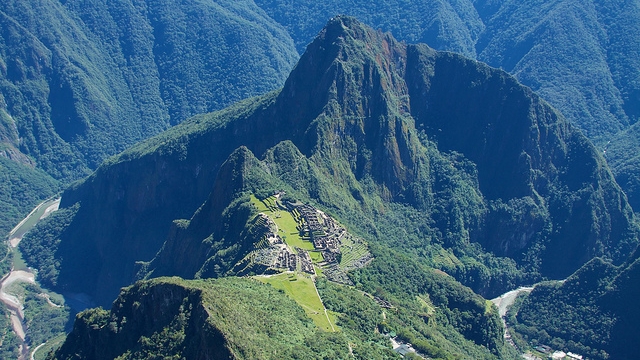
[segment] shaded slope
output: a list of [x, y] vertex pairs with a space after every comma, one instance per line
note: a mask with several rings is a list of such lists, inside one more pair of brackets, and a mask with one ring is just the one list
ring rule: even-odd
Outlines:
[[[621, 264], [638, 242], [631, 208], [595, 148], [554, 110], [508, 74], [460, 56], [436, 52], [423, 45], [404, 45], [349, 18], [341, 17], [330, 21], [300, 60], [281, 91], [241, 103], [223, 111], [194, 118], [108, 161], [92, 176], [64, 193], [62, 207], [68, 207], [77, 202], [81, 205], [70, 226], [64, 231], [56, 256], [62, 260], [58, 285], [95, 296], [104, 304], [119, 287], [130, 282], [135, 273], [134, 261], [149, 261], [161, 247], [175, 219], [190, 218], [216, 187], [226, 188], [229, 184], [216, 184], [214, 179], [231, 152], [243, 145], [258, 158], [268, 161], [261, 168], [297, 191], [298, 195], [332, 210], [339, 219], [387, 245], [396, 246], [436, 266], [444, 267], [478, 292], [489, 295], [520, 282], [547, 276], [565, 277], [594, 256], [605, 256]], [[92, 261], [81, 268], [92, 277], [79, 276], [80, 263], [74, 260], [79, 253]], [[433, 251], [451, 261], [432, 259]], [[292, 146], [276, 146], [287, 139]]]
[[[33, 165], [66, 184], [86, 175], [106, 158], [195, 114], [219, 109], [241, 99], [263, 93], [281, 85], [297, 57], [291, 38], [250, 1], [206, 3], [197, 1], [179, 2], [171, 0], [151, 2], [80, 0], [78, 1], [30, 3], [19, 1], [4, 1], [0, 7], [0, 111], [0, 143], [11, 151], [2, 155], [12, 160]], [[20, 187], [34, 196], [40, 190], [25, 183]]]
[[303, 1], [293, 4], [278, 0], [258, 0], [258, 4], [273, 18], [287, 28], [301, 52], [322, 25], [320, 13], [327, 18], [340, 13], [355, 16], [375, 28], [393, 32], [397, 38], [411, 43], [424, 42], [436, 49], [459, 52], [508, 71], [524, 84], [530, 87], [563, 113], [566, 118], [578, 125], [600, 148], [612, 141], [607, 155], [618, 180], [630, 197], [632, 204], [638, 203], [635, 192], [640, 183], [634, 163], [632, 177], [626, 159], [627, 152], [617, 150], [622, 147], [638, 150], [638, 137], [628, 138], [617, 134], [637, 122], [640, 106], [640, 36], [640, 7], [636, 1], [621, 0], [604, 2], [565, 0], [523, 2], [513, 1], [417, 1], [409, 3], [400, 1], [370, 2], [357, 1], [347, 2], [334, 1], [319, 3], [311, 1]]
[[[109, 313], [101, 309], [87, 310], [78, 316], [73, 330], [62, 347], [53, 355], [55, 359], [87, 358], [98, 359], [112, 359], [119, 356], [145, 358], [174, 356], [191, 359], [244, 359], [321, 358], [323, 353], [330, 357], [347, 356], [348, 348], [343, 339], [322, 342], [323, 335], [318, 333], [309, 319], [305, 317], [303, 310], [284, 294], [254, 280], [231, 278], [212, 281], [186, 281], [175, 278], [162, 278], [151, 281], [141, 282], [123, 290]], [[323, 348], [305, 345], [316, 341], [323, 344]]]
[[537, 286], [518, 309], [516, 330], [532, 339], [545, 343], [550, 343], [581, 354], [600, 359], [612, 358], [619, 359], [633, 359], [639, 348], [636, 341], [638, 334], [637, 322], [640, 318], [635, 301], [638, 294], [639, 262], [632, 257], [624, 266], [616, 267], [599, 259], [595, 259], [586, 264], [562, 284], [545, 284]]

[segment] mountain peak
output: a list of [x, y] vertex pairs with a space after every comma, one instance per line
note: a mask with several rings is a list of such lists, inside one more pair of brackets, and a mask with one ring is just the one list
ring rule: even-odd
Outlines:
[[318, 38], [322, 37], [328, 40], [334, 41], [340, 38], [348, 38], [364, 40], [366, 39], [368, 34], [375, 33], [373, 29], [365, 25], [353, 17], [342, 15], [338, 15], [338, 16], [331, 18], [317, 37]]
[[[220, 195], [253, 183], [245, 169], [261, 170], [273, 178], [273, 185], [254, 182], [259, 190], [314, 188], [303, 195], [348, 213], [358, 213], [367, 218], [364, 208], [375, 203], [399, 203], [412, 209], [429, 236], [415, 240], [426, 247], [431, 240], [459, 248], [476, 242], [499, 257], [508, 256], [534, 276], [565, 277], [594, 256], [606, 256], [621, 264], [638, 242], [632, 211], [595, 148], [551, 107], [505, 72], [452, 53], [439, 53], [424, 45], [406, 45], [349, 17], [334, 17], [306, 50], [280, 92], [249, 100], [226, 111], [200, 117], [148, 143], [111, 166], [106, 164], [96, 176], [62, 195], [68, 207], [76, 201], [82, 202], [77, 221], [62, 238], [60, 256], [71, 260], [73, 253], [90, 239], [96, 255], [106, 254], [101, 270], [96, 266], [96, 298], [123, 285], [109, 279], [124, 278], [134, 270], [133, 261], [149, 261], [172, 229], [172, 220], [189, 218], [212, 194], [211, 206], [221, 210], [231, 199]], [[271, 166], [251, 166], [285, 140], [291, 156], [281, 156], [292, 171], [278, 172]], [[67, 260], [61, 264], [59, 283], [71, 286], [82, 264]], [[199, 216], [219, 227], [233, 222], [218, 215], [221, 211], [207, 212], [204, 206]], [[480, 279], [468, 285], [486, 293], [497, 288], [488, 279]], [[101, 231], [87, 227], [78, 224], [101, 224]], [[111, 269], [124, 269], [117, 274]]]

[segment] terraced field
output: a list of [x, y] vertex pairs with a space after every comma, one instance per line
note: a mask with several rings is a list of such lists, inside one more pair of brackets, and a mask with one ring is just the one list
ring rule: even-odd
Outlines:
[[306, 250], [311, 251], [315, 249], [311, 242], [301, 238], [298, 227], [298, 223], [292, 214], [288, 211], [279, 209], [277, 205], [275, 196], [269, 197], [262, 201], [261, 201], [252, 195], [251, 202], [257, 207], [259, 211], [269, 216], [276, 224], [278, 228], [278, 233], [294, 252], [296, 247]]

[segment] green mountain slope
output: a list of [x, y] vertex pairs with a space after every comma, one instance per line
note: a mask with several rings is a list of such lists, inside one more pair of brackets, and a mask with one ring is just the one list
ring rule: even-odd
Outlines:
[[627, 152], [617, 150], [621, 147], [631, 147], [635, 153], [638, 148], [637, 136], [631, 139], [616, 136], [638, 120], [640, 101], [640, 65], [639, 46], [640, 6], [634, 1], [585, 1], [565, 0], [523, 2], [515, 1], [378, 1], [323, 2], [303, 1], [293, 3], [277, 0], [256, 0], [258, 4], [273, 18], [288, 29], [300, 52], [323, 25], [322, 16], [328, 18], [337, 14], [353, 15], [375, 28], [390, 31], [399, 39], [410, 43], [424, 42], [436, 49], [459, 52], [505, 70], [538, 93], [601, 147], [611, 140], [607, 156], [613, 166], [614, 172], [635, 206], [638, 202], [635, 190], [640, 183], [638, 175], [629, 176], [629, 166], [625, 165]]
[[[210, 234], [221, 237], [227, 218], [216, 216], [228, 206], [233, 189], [265, 193], [280, 189], [305, 202], [315, 204], [361, 235], [386, 247], [393, 247], [424, 264], [442, 269], [483, 295], [491, 296], [515, 285], [547, 277], [566, 277], [596, 255], [622, 263], [637, 244], [637, 231], [631, 209], [604, 162], [593, 146], [552, 108], [508, 74], [460, 56], [435, 51], [423, 45], [404, 45], [349, 18], [342, 17], [331, 20], [300, 60], [281, 91], [240, 103], [220, 112], [198, 116], [105, 162], [91, 177], [64, 192], [62, 208], [78, 207], [64, 228], [52, 234], [58, 245], [49, 249], [60, 273], [49, 281], [62, 289], [89, 294], [106, 305], [121, 286], [131, 283], [139, 269], [135, 262], [150, 262], [168, 238], [174, 219], [191, 219], [200, 207], [213, 203], [209, 228], [196, 228], [185, 248], [195, 249]], [[240, 146], [246, 147], [242, 169], [256, 168], [256, 181], [245, 181], [240, 170], [225, 172], [222, 163], [236, 160]], [[23, 242], [25, 253], [37, 243], [37, 234]], [[29, 258], [36, 266], [39, 259]]]
[[[26, 161], [66, 184], [86, 175], [106, 158], [195, 114], [219, 109], [241, 99], [263, 93], [281, 85], [297, 57], [292, 41], [281, 27], [271, 20], [251, 1], [202, 2], [198, 1], [179, 2], [171, 0], [150, 2], [118, 1], [51, 1], [39, 3], [4, 1], [0, 6], [0, 113], [0, 139], [3, 148], [11, 149], [11, 160]], [[31, 197], [40, 197], [41, 187], [19, 182], [19, 175], [11, 180]], [[20, 217], [12, 217], [0, 230], [12, 225]]]
[[[348, 346], [344, 338], [322, 333], [305, 317], [303, 310], [284, 294], [254, 280], [231, 278], [212, 281], [186, 281], [175, 278], [163, 278], [149, 282], [139, 283], [124, 290], [115, 302], [111, 313], [100, 309], [89, 310], [80, 314], [71, 333], [53, 358], [60, 359], [85, 358], [99, 359], [172, 357], [194, 359], [200, 358], [231, 359], [335, 358], [348, 356]], [[315, 346], [308, 345], [315, 342]]]
[[566, 349], [598, 359], [633, 359], [639, 350], [636, 341], [638, 334], [637, 322], [640, 317], [635, 302], [638, 291], [639, 261], [633, 258], [622, 266], [616, 267], [600, 259], [595, 259], [586, 264], [562, 284], [545, 284], [537, 286], [516, 310], [515, 330], [531, 341]]
[[[318, 279], [318, 290], [327, 306], [338, 319], [340, 328], [337, 332], [321, 331], [306, 316], [302, 308], [283, 292], [252, 278], [232, 278], [187, 281], [177, 278], [162, 278], [140, 282], [123, 290], [109, 312], [99, 308], [85, 311], [78, 315], [73, 329], [62, 346], [47, 358], [58, 359], [86, 358], [99, 359], [142, 359], [163, 357], [230, 359], [328, 359], [352, 357], [358, 359], [396, 359], [400, 357], [391, 350], [389, 338], [378, 332], [393, 329], [409, 334], [416, 326], [426, 333], [415, 332], [415, 347], [437, 359], [460, 357], [487, 359], [496, 358], [488, 350], [463, 339], [452, 327], [453, 321], [464, 322], [462, 316], [491, 318], [499, 326], [495, 313], [485, 313], [485, 301], [441, 275], [429, 274], [427, 282], [435, 280], [442, 286], [441, 294], [456, 288], [458, 293], [451, 292], [447, 295], [459, 307], [456, 314], [446, 314], [438, 310], [438, 316], [425, 321], [420, 316], [426, 316], [415, 297], [403, 299], [402, 308], [384, 309], [365, 293]], [[495, 331], [493, 340], [501, 339], [500, 331]]]

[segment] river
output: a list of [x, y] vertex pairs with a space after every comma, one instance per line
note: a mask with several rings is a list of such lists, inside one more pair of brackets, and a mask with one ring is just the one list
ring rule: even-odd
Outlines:
[[497, 308], [503, 324], [504, 330], [503, 336], [506, 341], [515, 348], [517, 348], [510, 335], [508, 331], [505, 317], [508, 310], [514, 303], [517, 297], [520, 293], [527, 292], [531, 292], [533, 289], [533, 287], [520, 287], [520, 288], [507, 292], [491, 300], [491, 302], [495, 304]]
[[[25, 360], [29, 359], [29, 348], [25, 340], [25, 336], [26, 330], [24, 324], [24, 320], [23, 305], [18, 297], [8, 292], [10, 285], [16, 282], [22, 282], [35, 283], [35, 276], [30, 269], [15, 269], [15, 268], [1, 280], [0, 287], [0, 299], [8, 309], [10, 313], [12, 328], [14, 332], [20, 341], [18, 360]], [[9, 245], [14, 249], [18, 246], [24, 235], [40, 221], [58, 209], [61, 198], [46, 200], [37, 206], [9, 233], [8, 240]]]

